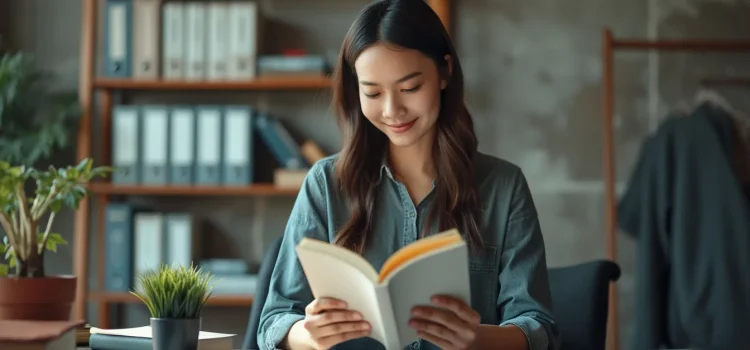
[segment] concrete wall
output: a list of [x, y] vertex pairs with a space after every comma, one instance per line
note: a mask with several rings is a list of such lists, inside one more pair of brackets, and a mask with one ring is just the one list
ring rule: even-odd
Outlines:
[[[741, 0], [648, 0], [626, 1], [602, 0], [551, 1], [531, 0], [471, 0], [458, 2], [453, 33], [466, 75], [468, 102], [476, 120], [482, 150], [520, 164], [529, 179], [541, 217], [550, 266], [560, 266], [604, 257], [604, 210], [601, 163], [601, 29], [609, 25], [618, 37], [664, 38], [734, 38], [747, 36], [749, 7]], [[617, 53], [616, 66], [617, 178], [621, 188], [633, 165], [642, 140], [674, 105], [691, 102], [699, 79], [707, 75], [748, 74], [747, 56], [720, 54], [679, 54]], [[38, 54], [41, 65], [59, 74], [61, 88], [77, 88], [81, 0], [11, 0], [10, 17], [11, 38], [20, 48]], [[211, 248], [221, 250], [234, 245], [231, 253], [256, 262], [271, 238], [281, 233], [293, 200], [288, 198], [212, 199], [151, 201], [145, 198], [135, 198], [168, 209], [186, 209], [210, 219], [228, 245]], [[263, 10], [271, 19], [267, 28], [290, 39], [288, 43], [333, 57], [353, 16], [366, 1], [321, 0], [301, 6], [299, 0], [263, 0]], [[328, 112], [327, 99], [331, 96], [297, 92], [199, 95], [207, 103], [236, 102], [241, 101], [270, 109], [286, 120], [296, 135], [315, 139], [332, 153], [338, 146], [339, 138]], [[620, 234], [619, 257], [625, 273], [620, 281], [622, 342], [627, 345], [633, 306], [634, 243]], [[247, 319], [247, 309], [210, 308], [206, 325], [209, 329], [241, 333]], [[71, 272], [71, 250], [64, 249], [50, 256], [50, 272]], [[130, 98], [130, 102], [183, 101], [185, 96], [164, 93]], [[145, 310], [130, 306], [125, 314], [126, 325], [145, 324]], [[60, 218], [57, 229], [70, 238], [72, 229], [72, 215]], [[742, 108], [744, 90], [721, 90]], [[74, 159], [72, 152], [65, 152], [53, 161], [64, 164]], [[279, 52], [281, 43], [264, 43], [264, 52]], [[95, 322], [96, 311], [92, 304], [90, 321]], [[99, 267], [91, 265], [92, 275]]]

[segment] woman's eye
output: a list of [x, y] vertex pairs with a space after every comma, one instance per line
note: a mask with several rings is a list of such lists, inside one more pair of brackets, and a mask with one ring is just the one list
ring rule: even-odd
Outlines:
[[413, 88], [407, 89], [405, 89], [401, 91], [408, 92], [415, 92], [419, 90], [421, 86], [422, 85], [419, 85]]
[[380, 94], [381, 93], [369, 94], [365, 93], [364, 95], [369, 98], [375, 98], [379, 96]]

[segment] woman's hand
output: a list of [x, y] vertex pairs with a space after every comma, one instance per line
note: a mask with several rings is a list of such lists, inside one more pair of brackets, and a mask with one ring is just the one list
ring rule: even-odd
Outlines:
[[306, 314], [304, 319], [294, 324], [288, 335], [290, 343], [300, 343], [295, 341], [301, 337], [308, 346], [316, 350], [321, 349], [328, 349], [342, 342], [366, 336], [370, 333], [370, 326], [368, 322], [363, 320], [361, 314], [356, 311], [348, 310], [345, 302], [331, 298], [321, 298], [313, 301], [305, 309]]
[[423, 306], [415, 307], [412, 311], [412, 318], [409, 325], [415, 329], [420, 337], [434, 344], [442, 349], [461, 350], [473, 348], [480, 322], [480, 315], [464, 302], [455, 298], [447, 296], [434, 296], [431, 300], [434, 306]]

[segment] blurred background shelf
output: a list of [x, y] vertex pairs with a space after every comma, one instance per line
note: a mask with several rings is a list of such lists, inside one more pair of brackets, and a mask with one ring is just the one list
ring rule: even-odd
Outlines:
[[228, 91], [261, 90], [292, 90], [323, 89], [330, 88], [331, 84], [331, 77], [323, 76], [290, 76], [288, 77], [262, 77], [244, 81], [204, 81], [150, 80], [103, 78], [97, 78], [93, 83], [94, 88], [109, 90], [155, 90], [160, 91], [205, 90]]
[[[212, 295], [206, 304], [216, 306], [225, 306], [250, 307], [254, 300], [253, 295]], [[89, 297], [89, 299], [95, 300], [100, 302], [133, 304], [142, 302], [132, 294], [123, 292], [100, 292], [96, 293], [92, 293]]]
[[245, 186], [179, 186], [175, 185], [167, 186], [158, 186], [136, 185], [130, 186], [102, 183], [100, 184], [90, 184], [88, 188], [95, 194], [110, 195], [137, 195], [160, 196], [289, 196], [296, 195], [300, 189], [294, 188], [278, 187], [272, 184], [261, 183]]

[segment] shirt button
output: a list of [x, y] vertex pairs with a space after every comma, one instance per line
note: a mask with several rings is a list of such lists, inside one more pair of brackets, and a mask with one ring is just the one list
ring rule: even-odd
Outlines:
[[414, 218], [416, 216], [415, 212], [409, 212], [408, 217], [410, 218]]

